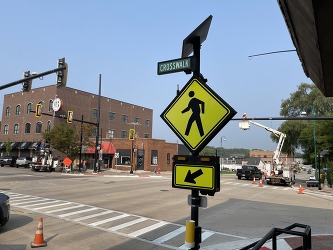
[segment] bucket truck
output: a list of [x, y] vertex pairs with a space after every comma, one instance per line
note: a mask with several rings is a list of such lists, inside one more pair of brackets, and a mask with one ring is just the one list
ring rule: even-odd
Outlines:
[[249, 120], [244, 120], [248, 117], [244, 113], [243, 118], [245, 119], [239, 122], [239, 128], [240, 128], [244, 130], [249, 130], [250, 128], [250, 124], [252, 124], [265, 129], [266, 130], [272, 133], [279, 138], [279, 139], [276, 150], [274, 151], [273, 160], [273, 169], [269, 169], [268, 173], [265, 173], [265, 177], [266, 181], [267, 184], [282, 185], [291, 185], [293, 184], [295, 180], [293, 171], [292, 171], [290, 166], [283, 166], [282, 162], [279, 159], [286, 135], [286, 134], [256, 122]]

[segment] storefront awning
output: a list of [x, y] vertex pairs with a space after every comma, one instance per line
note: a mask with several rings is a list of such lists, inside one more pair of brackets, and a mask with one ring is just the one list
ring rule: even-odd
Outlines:
[[40, 142], [32, 142], [29, 147], [29, 149], [37, 149], [40, 144]]
[[15, 149], [16, 149], [17, 145], [18, 147], [19, 142], [11, 142], [11, 144], [10, 145], [12, 150]]
[[24, 150], [24, 149], [28, 149], [28, 148], [31, 143], [32, 142], [21, 142], [17, 147], [17, 149]]
[[[115, 150], [113, 144], [110, 142], [102, 142], [101, 146], [103, 147], [101, 147], [103, 150], [103, 154], [115, 154]], [[84, 153], [89, 153], [87, 154], [91, 153], [89, 154], [95, 153], [95, 146], [90, 147], [86, 148], [86, 150], [84, 150]]]

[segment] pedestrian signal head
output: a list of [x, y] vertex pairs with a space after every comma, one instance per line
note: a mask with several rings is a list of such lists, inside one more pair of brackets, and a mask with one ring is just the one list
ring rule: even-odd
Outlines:
[[38, 103], [37, 105], [36, 103], [36, 109], [35, 116], [37, 117], [41, 117], [42, 115], [42, 104]]
[[73, 111], [68, 111], [67, 118], [67, 123], [72, 123], [73, 121]]

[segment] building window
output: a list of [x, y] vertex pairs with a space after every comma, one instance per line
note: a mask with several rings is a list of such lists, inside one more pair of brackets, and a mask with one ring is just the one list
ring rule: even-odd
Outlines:
[[98, 114], [98, 110], [97, 109], [93, 109], [92, 114], [92, 118], [96, 118], [97, 120]]
[[10, 107], [8, 107], [10, 106], [6, 107], [6, 114], [5, 112], [6, 117], [9, 117], [10, 115]]
[[146, 127], [150, 127], [150, 120], [146, 119], [148, 120], [145, 120], [145, 125]]
[[17, 116], [21, 115], [20, 114], [20, 111], [21, 105], [17, 105], [16, 107], [15, 114]]
[[7, 135], [9, 134], [9, 126], [7, 123], [4, 127], [4, 134]]
[[167, 158], [166, 161], [167, 159], [167, 164], [170, 165], [170, 153], [167, 153]]
[[26, 134], [30, 134], [31, 130], [31, 124], [30, 123], [26, 123], [25, 126], [25, 132]]
[[147, 133], [145, 133], [144, 136], [144, 138], [149, 138], [149, 134]]
[[32, 110], [32, 103], [28, 103], [27, 108], [27, 112], [25, 113], [30, 114]]
[[42, 123], [41, 122], [37, 122], [36, 125], [36, 133], [41, 133], [42, 131]]
[[156, 150], [152, 150], [151, 153], [151, 164], [153, 165], [157, 165], [158, 163], [158, 151]]
[[49, 111], [52, 112], [53, 110], [53, 100], [50, 100], [49, 103]]
[[124, 165], [130, 165], [131, 164], [130, 159], [131, 159], [130, 156], [121, 156], [121, 163], [119, 164]]
[[133, 123], [134, 122], [135, 123], [139, 123], [139, 117], [134, 117]]
[[108, 130], [109, 136], [110, 137], [108, 138], [113, 139], [115, 134], [115, 130], [108, 129], [110, 130]]
[[127, 138], [127, 131], [123, 130], [121, 132], [121, 138]]
[[113, 112], [109, 112], [109, 119], [110, 121], [114, 121], [115, 119], [115, 113]]
[[122, 117], [122, 122], [124, 123], [128, 123], [128, 116], [123, 114]]
[[14, 134], [19, 134], [19, 124], [16, 123], [14, 126]]

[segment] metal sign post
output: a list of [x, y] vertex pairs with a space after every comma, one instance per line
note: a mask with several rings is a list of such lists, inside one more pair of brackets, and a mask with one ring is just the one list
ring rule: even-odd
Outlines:
[[[213, 196], [216, 192], [220, 191], [220, 177], [219, 156], [199, 156], [199, 153], [209, 142], [232, 118], [237, 112], [219, 97], [206, 83], [207, 81], [200, 72], [200, 49], [201, 45], [206, 39], [213, 16], [209, 16], [206, 20], [199, 25], [194, 31], [183, 40], [182, 58], [161, 62], [158, 63], [158, 68], [157, 72], [159, 75], [183, 71], [187, 74], [194, 73], [190, 80], [177, 95], [161, 115], [161, 117], [191, 152], [192, 156], [174, 156], [172, 176], [172, 187], [179, 188], [191, 189], [191, 195], [189, 195], [188, 202], [191, 207], [191, 220], [186, 222], [186, 236], [185, 243], [188, 248], [196, 250], [200, 248], [201, 238], [201, 227], [199, 227], [199, 207], [207, 206], [207, 199], [203, 196], [199, 197], [199, 192], [203, 195], [208, 195]], [[188, 56], [193, 53], [192, 57]]]

